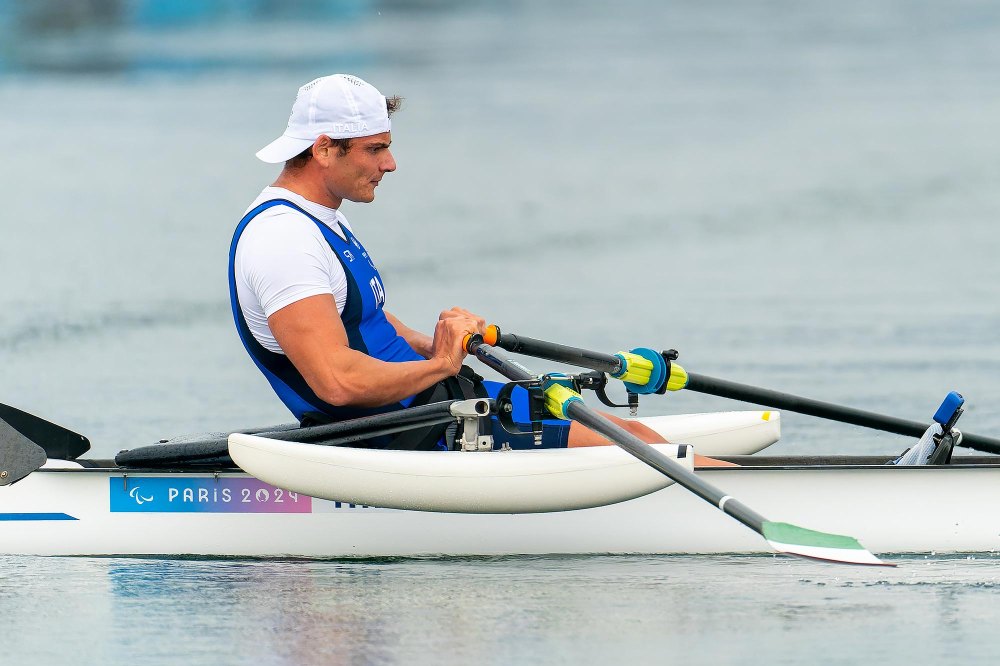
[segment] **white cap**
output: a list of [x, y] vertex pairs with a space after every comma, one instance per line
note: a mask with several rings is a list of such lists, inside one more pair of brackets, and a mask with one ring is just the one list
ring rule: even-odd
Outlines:
[[341, 73], [315, 79], [299, 88], [284, 134], [256, 153], [257, 158], [269, 163], [280, 163], [292, 158], [308, 148], [323, 134], [336, 139], [370, 136], [390, 131], [390, 126], [385, 97], [374, 87], [358, 77]]

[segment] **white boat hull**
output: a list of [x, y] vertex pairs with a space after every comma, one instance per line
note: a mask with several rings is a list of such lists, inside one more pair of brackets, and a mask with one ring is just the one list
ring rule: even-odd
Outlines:
[[[42, 469], [13, 485], [0, 488], [0, 555], [179, 555], [331, 558], [405, 556], [613, 553], [742, 553], [771, 552], [762, 538], [676, 485], [642, 497], [608, 506], [576, 511], [511, 515], [448, 514], [360, 507], [299, 496], [296, 500], [242, 473], [153, 473], [95, 469]], [[701, 469], [697, 473], [768, 517], [818, 530], [853, 535], [874, 553], [981, 552], [1000, 549], [1000, 465], [903, 468], [875, 466]], [[177, 490], [175, 498], [144, 501], [155, 482], [159, 491]], [[222, 496], [229, 487], [229, 502]]]
[[[229, 438], [229, 453], [238, 466], [255, 477], [277, 487], [316, 498], [389, 508], [452, 513], [497, 514], [567, 511], [602, 506], [642, 496], [668, 486], [672, 480], [615, 446], [513, 451], [466, 452], [370, 450], [296, 443], [234, 433]], [[685, 444], [654, 444], [654, 448], [690, 471], [693, 467], [693, 450]]]
[[[616, 446], [474, 452], [376, 450], [297, 443], [235, 432], [228, 438], [230, 458], [244, 471], [272, 485], [311, 497], [388, 508], [455, 513], [527, 513], [577, 510], [621, 502], [662, 489], [673, 481]], [[690, 470], [693, 462], [692, 444], [718, 452], [753, 453], [777, 440], [780, 435], [780, 415], [776, 412], [743, 411], [666, 416], [641, 419], [642, 423], [673, 443], [652, 445], [664, 455]]]

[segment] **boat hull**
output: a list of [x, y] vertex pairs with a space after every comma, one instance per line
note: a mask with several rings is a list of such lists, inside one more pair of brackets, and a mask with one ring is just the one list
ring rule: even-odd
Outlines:
[[[356, 557], [622, 553], [746, 553], [771, 552], [762, 538], [676, 485], [639, 498], [604, 507], [553, 513], [472, 515], [371, 508], [289, 495], [245, 474], [231, 471], [214, 473], [80, 468], [39, 470], [17, 483], [0, 489], [0, 555], [38, 555], [230, 556], [343, 558]], [[699, 469], [697, 473], [771, 519], [791, 522], [813, 529], [855, 536], [875, 553], [984, 552], [1000, 548], [1000, 464], [904, 468], [854, 464], [821, 465], [788, 459], [760, 467]]]
[[[243, 433], [232, 433], [229, 437], [229, 456], [241, 469], [272, 485], [323, 499], [390, 508], [451, 513], [527, 513], [575, 510], [607, 505], [645, 495], [668, 486], [673, 481], [618, 447], [610, 446], [473, 452], [376, 450], [291, 442]], [[776, 412], [742, 411], [663, 416], [638, 419], [672, 444], [652, 444], [664, 455], [690, 470], [694, 461], [690, 446], [716, 454], [752, 454], [775, 442], [780, 437], [780, 414]]]
[[[288, 442], [235, 433], [228, 438], [230, 455], [241, 469], [272, 485], [316, 498], [391, 508], [449, 513], [497, 514], [530, 513], [576, 510], [612, 504], [655, 492], [672, 483], [669, 478], [616, 446], [602, 446], [536, 450], [476, 452], [367, 450]], [[651, 444], [650, 446], [685, 469], [693, 469], [693, 450], [685, 444]]]

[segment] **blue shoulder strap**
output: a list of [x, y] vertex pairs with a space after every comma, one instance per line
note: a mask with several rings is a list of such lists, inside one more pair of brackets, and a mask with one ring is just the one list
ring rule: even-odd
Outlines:
[[[239, 335], [246, 350], [284, 404], [301, 420], [308, 412], [322, 413], [336, 421], [370, 415], [390, 412], [403, 408], [403, 403], [394, 403], [376, 408], [367, 408], [335, 406], [320, 399], [285, 355], [273, 352], [263, 347], [252, 334], [243, 315], [238, 298], [235, 279], [235, 258], [238, 241], [248, 224], [258, 215], [268, 209], [278, 205], [288, 206], [300, 212], [315, 222], [322, 224], [307, 212], [292, 202], [284, 199], [275, 199], [260, 204], [245, 215], [236, 228], [229, 253], [229, 282], [232, 312]], [[349, 279], [349, 288], [353, 281]], [[349, 289], [348, 300], [351, 295]]]

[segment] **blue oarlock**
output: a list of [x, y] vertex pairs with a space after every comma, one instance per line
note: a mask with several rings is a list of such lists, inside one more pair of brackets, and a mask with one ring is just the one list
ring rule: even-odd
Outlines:
[[960, 410], [964, 403], [964, 397], [956, 391], [952, 391], [946, 397], [939, 407], [933, 417], [934, 421], [944, 426], [950, 423], [958, 410]]
[[641, 347], [630, 350], [630, 353], [637, 355], [651, 362], [653, 367], [649, 381], [645, 385], [641, 385], [629, 382], [623, 382], [626, 389], [632, 393], [641, 394], [648, 394], [655, 393], [667, 380], [667, 367], [666, 362], [660, 353], [648, 348]]

